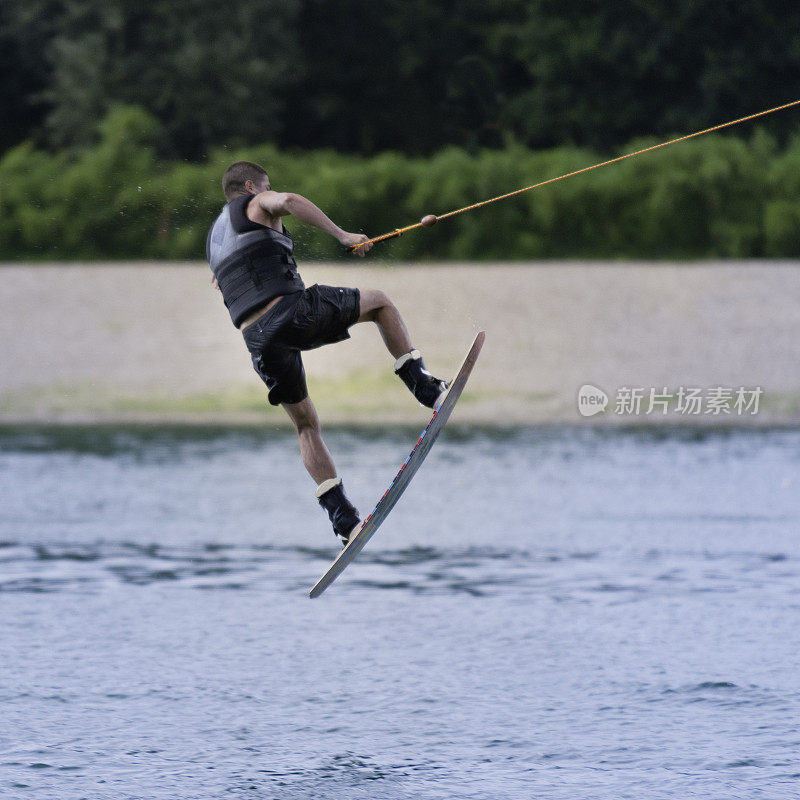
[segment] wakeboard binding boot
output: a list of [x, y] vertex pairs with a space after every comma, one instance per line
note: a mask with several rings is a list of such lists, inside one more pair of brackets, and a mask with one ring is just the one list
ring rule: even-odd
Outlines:
[[434, 377], [426, 368], [420, 352], [416, 350], [412, 350], [396, 360], [394, 368], [395, 372], [410, 390], [421, 405], [437, 410], [441, 405], [447, 393], [448, 383], [443, 380]]
[[320, 504], [327, 512], [335, 534], [346, 548], [352, 535], [360, 524], [360, 518], [357, 510], [347, 498], [345, 494], [341, 478], [333, 478], [325, 481], [318, 486], [316, 496]]

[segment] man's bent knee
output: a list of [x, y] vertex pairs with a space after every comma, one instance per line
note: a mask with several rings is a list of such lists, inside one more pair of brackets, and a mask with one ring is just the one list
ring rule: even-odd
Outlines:
[[320, 428], [319, 418], [315, 408], [309, 397], [307, 397], [298, 403], [290, 404], [282, 404], [297, 429], [298, 434], [311, 431], [318, 431]]
[[374, 321], [378, 312], [383, 308], [392, 305], [390, 300], [384, 291], [372, 289], [360, 290], [360, 311], [359, 322], [368, 321]]

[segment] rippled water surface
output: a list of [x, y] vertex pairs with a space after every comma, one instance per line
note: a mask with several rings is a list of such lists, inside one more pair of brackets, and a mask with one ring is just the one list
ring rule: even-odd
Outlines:
[[[790, 798], [800, 791], [800, 432], [644, 432], [528, 429], [496, 434], [458, 430], [447, 431], [378, 535], [321, 599], [309, 601], [307, 591], [335, 554], [335, 543], [289, 435], [199, 430], [6, 430], [0, 434], [0, 798], [203, 800], [207, 798]], [[327, 435], [350, 493], [368, 512], [413, 443], [416, 431], [338, 431]]]

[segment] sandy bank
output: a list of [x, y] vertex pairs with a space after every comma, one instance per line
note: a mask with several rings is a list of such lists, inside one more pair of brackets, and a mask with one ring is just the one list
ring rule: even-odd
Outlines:
[[[579, 387], [590, 382], [610, 395], [609, 409], [590, 422], [657, 422], [681, 420], [680, 416], [614, 414], [614, 398], [623, 387], [677, 391], [679, 387], [761, 387], [764, 392], [757, 417], [732, 414], [705, 420], [762, 424], [800, 421], [800, 376], [796, 367], [800, 328], [800, 270], [797, 263], [599, 264], [562, 263], [376, 266], [300, 264], [305, 282], [382, 288], [396, 301], [432, 371], [448, 376], [478, 329], [487, 329], [486, 347], [456, 416], [463, 422], [504, 423], [582, 422], [575, 403]], [[231, 421], [283, 425], [283, 411], [268, 407], [239, 334], [231, 325], [218, 294], [209, 287], [209, 269], [203, 264], [129, 263], [124, 264], [0, 266], [0, 421], [147, 420]], [[310, 390], [324, 420], [356, 423], [424, 422], [427, 413], [412, 402], [391, 371], [391, 362], [373, 325], [359, 325], [350, 341], [305, 355]]]

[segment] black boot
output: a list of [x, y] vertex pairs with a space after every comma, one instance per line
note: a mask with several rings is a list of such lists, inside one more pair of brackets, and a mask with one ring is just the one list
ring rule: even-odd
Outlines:
[[332, 479], [329, 481], [323, 482], [318, 489], [317, 495], [320, 505], [327, 511], [335, 533], [346, 547], [348, 543], [350, 534], [361, 521], [357, 510], [350, 502], [345, 495], [341, 480], [328, 488], [329, 483], [338, 479]]
[[395, 372], [423, 406], [434, 408], [438, 400], [446, 390], [448, 385], [445, 381], [435, 378], [426, 368], [423, 360], [419, 351], [413, 350], [396, 360]]

